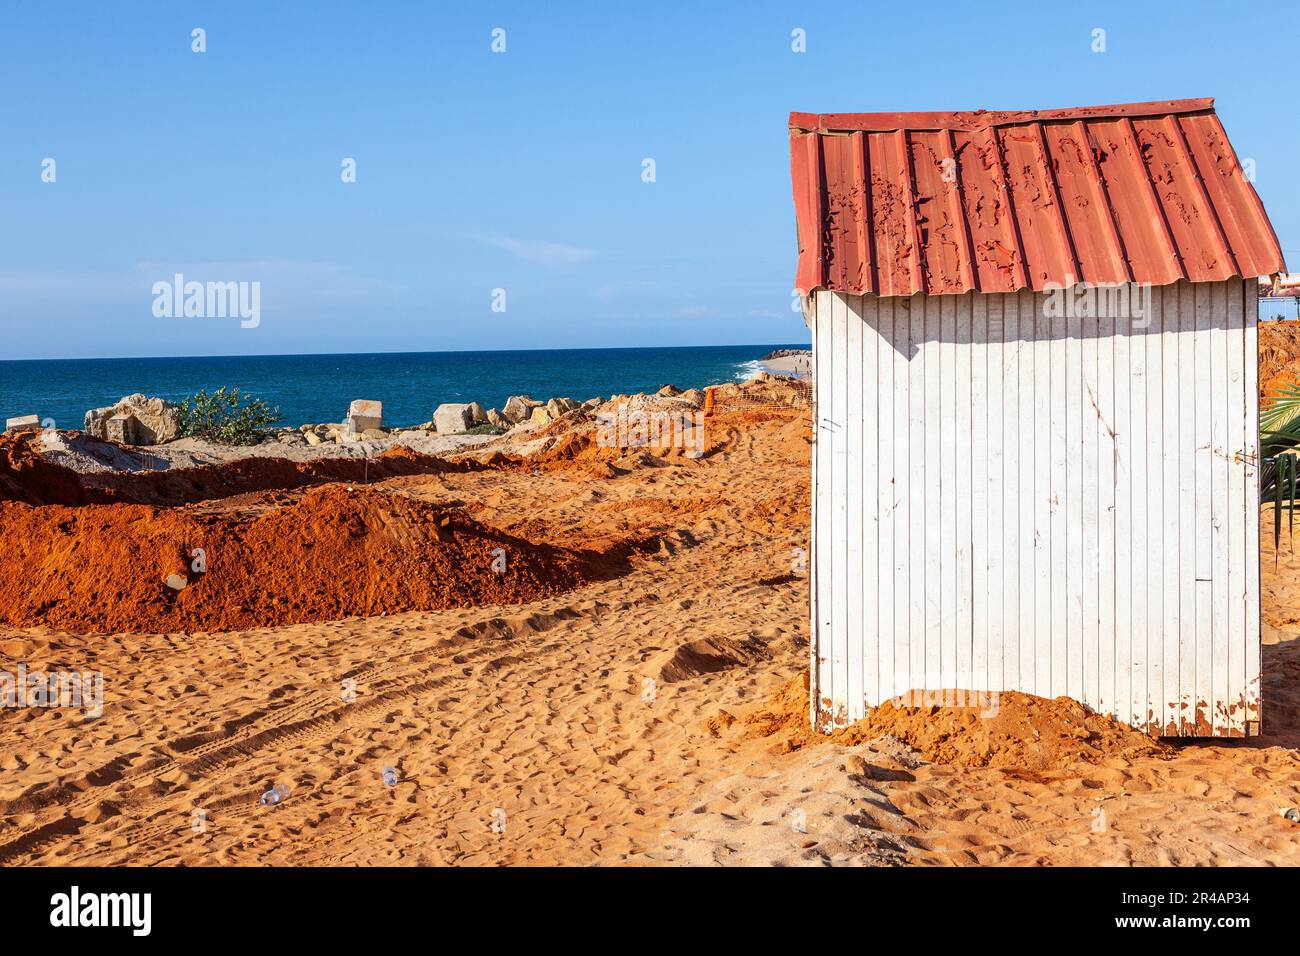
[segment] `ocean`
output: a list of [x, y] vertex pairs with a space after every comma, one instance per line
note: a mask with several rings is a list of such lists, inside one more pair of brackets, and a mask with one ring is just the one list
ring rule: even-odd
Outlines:
[[778, 348], [808, 347], [800, 344], [779, 343], [764, 345], [557, 350], [478, 351], [407, 353], [0, 361], [0, 419], [35, 414], [61, 428], [81, 429], [87, 409], [106, 406], [135, 391], [177, 402], [199, 390], [231, 386], [280, 408], [283, 426], [343, 421], [352, 399], [382, 400], [386, 426], [403, 426], [428, 421], [440, 403], [477, 401], [499, 409], [510, 395], [527, 394], [540, 401], [563, 395], [581, 401], [594, 397], [656, 391], [665, 383], [687, 388], [740, 380], [755, 372], [760, 358]]

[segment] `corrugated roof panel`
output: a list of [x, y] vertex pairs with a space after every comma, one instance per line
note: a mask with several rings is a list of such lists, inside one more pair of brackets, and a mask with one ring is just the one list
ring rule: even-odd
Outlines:
[[843, 224], [828, 234], [835, 247], [828, 250], [827, 265], [830, 281], [847, 286], [864, 282], [870, 262], [869, 250], [865, 247], [866, 225], [869, 215], [863, 203], [867, 190], [860, 150], [861, 135], [827, 137], [822, 144], [825, 173], [825, 216], [828, 221]]
[[1013, 209], [1025, 254], [1031, 287], [1038, 288], [1051, 281], [1064, 282], [1066, 277], [1079, 274], [1063, 213], [1057, 199], [1055, 183], [1037, 124], [1005, 128], [995, 132], [1007, 169]]
[[1180, 258], [1147, 175], [1130, 119], [1125, 118], [1088, 124], [1097, 149], [1098, 165], [1124, 246], [1124, 253], [1135, 281], [1166, 285], [1184, 277]]
[[946, 131], [911, 133], [909, 144], [915, 187], [915, 202], [922, 265], [925, 283], [944, 292], [959, 292], [970, 283], [965, 218], [957, 188], [956, 160]]
[[1287, 269], [1275, 236], [1254, 190], [1246, 179], [1208, 99], [1042, 111], [887, 114], [791, 114], [792, 168], [800, 249], [796, 286], [804, 294], [816, 288], [893, 295], [1040, 290], [1048, 284], [1199, 281], [1267, 274]]
[[1241, 189], [1239, 184], [1243, 178], [1237, 159], [1217, 116], [1211, 112], [1198, 115], [1179, 116], [1179, 124], [1187, 138], [1190, 150], [1231, 249], [1239, 264], [1239, 274], [1270, 274], [1275, 271], [1286, 271], [1285, 267], [1259, 272], [1241, 271], [1247, 264], [1268, 259], [1277, 248], [1277, 240], [1254, 188]]
[[1130, 275], [1118, 229], [1087, 131], [1082, 123], [1045, 125], [1042, 129], [1055, 172], [1059, 193], [1079, 267], [1077, 279], [1092, 282], [1112, 282], [1129, 281]]
[[1176, 116], [1134, 119], [1133, 126], [1146, 168], [1176, 248], [1180, 250], [1183, 268], [1188, 278], [1197, 281], [1224, 279], [1232, 275], [1231, 257], [1205, 199], [1205, 191], [1184, 147]]
[[952, 132], [958, 159], [957, 172], [961, 186], [964, 212], [975, 264], [976, 287], [988, 291], [1007, 291], [1022, 287], [1026, 284], [1025, 264], [1015, 221], [1011, 211], [1010, 197], [1004, 169], [992, 129], [978, 131], [957, 130]]
[[880, 286], [882, 295], [907, 295], [907, 290], [921, 282], [920, 264], [915, 223], [915, 212], [904, 132], [869, 137], [872, 204], [872, 231], [876, 238], [876, 266], [874, 274], [867, 276], [864, 285]]

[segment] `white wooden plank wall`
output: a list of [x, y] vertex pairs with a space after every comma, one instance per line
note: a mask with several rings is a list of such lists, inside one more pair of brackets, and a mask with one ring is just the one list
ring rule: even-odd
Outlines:
[[813, 718], [823, 730], [861, 718], [865, 709], [910, 690], [1019, 690], [1047, 697], [1065, 695], [1156, 734], [1241, 736], [1260, 716], [1256, 320], [1253, 288], [1238, 280], [1152, 288], [1150, 322], [1144, 329], [1123, 318], [1047, 318], [1042, 293], [889, 298], [817, 292], [813, 309], [816, 391], [813, 517]]

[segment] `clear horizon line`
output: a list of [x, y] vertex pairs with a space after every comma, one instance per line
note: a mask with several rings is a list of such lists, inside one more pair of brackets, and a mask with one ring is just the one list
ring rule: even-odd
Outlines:
[[282, 352], [247, 354], [153, 355], [123, 355], [119, 356], [18, 358], [0, 359], [0, 363], [35, 362], [114, 361], [185, 359], [249, 359], [283, 357], [375, 356], [382, 355], [425, 355], [491, 353], [534, 353], [588, 351], [627, 351], [724, 348], [765, 347], [811, 347], [811, 343], [793, 343], [770, 342], [766, 343], [737, 343], [669, 346], [657, 345], [633, 346], [603, 346], [572, 348], [404, 350], [365, 352]]

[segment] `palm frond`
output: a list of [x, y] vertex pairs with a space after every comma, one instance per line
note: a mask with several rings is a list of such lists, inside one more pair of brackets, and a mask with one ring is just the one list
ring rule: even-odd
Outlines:
[[1281, 389], [1276, 393], [1264, 399], [1261, 405], [1260, 416], [1260, 428], [1266, 431], [1279, 431], [1293, 427], [1300, 416], [1300, 384], [1292, 384]]

